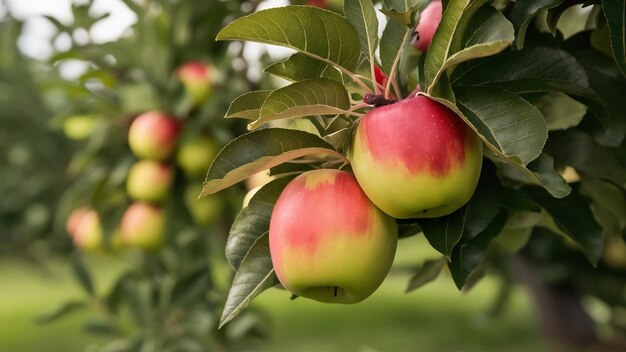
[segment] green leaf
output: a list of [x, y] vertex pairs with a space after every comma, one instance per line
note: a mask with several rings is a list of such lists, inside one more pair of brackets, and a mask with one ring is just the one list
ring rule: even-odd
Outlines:
[[93, 283], [89, 272], [83, 262], [79, 254], [71, 255], [71, 262], [72, 270], [74, 274], [84, 291], [92, 297], [95, 293]]
[[612, 51], [616, 62], [620, 68], [624, 76], [626, 76], [626, 3], [622, 0], [602, 0], [602, 6], [606, 19], [608, 25]]
[[560, 230], [578, 244], [589, 261], [595, 266], [598, 262], [602, 254], [604, 239], [602, 229], [595, 218], [587, 201], [577, 192], [573, 192], [567, 197], [560, 199], [556, 199], [540, 189], [535, 189], [526, 191], [536, 201], [549, 213]]
[[417, 12], [423, 0], [384, 0], [382, 12], [389, 17], [398, 21], [409, 27], [415, 27], [416, 24], [414, 19]]
[[507, 158], [516, 160], [524, 166], [539, 156], [547, 139], [547, 126], [544, 119], [539, 110], [519, 96], [502, 89], [476, 86], [478, 87], [458, 87], [455, 91], [459, 109], [477, 131], [495, 152]]
[[439, 259], [426, 261], [420, 269], [414, 275], [410, 280], [407, 289], [405, 290], [405, 294], [411, 292], [423, 286], [432, 281], [438, 277], [446, 261], [445, 256]]
[[533, 47], [522, 50], [507, 52], [483, 61], [477, 65], [471, 66], [468, 70], [456, 72], [452, 80], [453, 85], [486, 85], [502, 88], [517, 94], [556, 91], [566, 94], [588, 106], [602, 124], [606, 125], [610, 119], [608, 110], [601, 98], [590, 88], [584, 68], [577, 61], [574, 57], [561, 49], [544, 47]]
[[224, 118], [241, 118], [251, 120], [255, 120], [258, 118], [262, 104], [272, 92], [271, 90], [262, 90], [258, 91], [254, 91], [246, 93], [236, 98], [231, 104]]
[[342, 83], [332, 80], [324, 78], [317, 78], [308, 80], [297, 82], [285, 87], [273, 91], [266, 99], [261, 107], [258, 119], [248, 125], [248, 129], [254, 129], [270, 121], [281, 119], [314, 115], [335, 115], [345, 113], [350, 107], [350, 99], [347, 91]]
[[554, 160], [551, 156], [543, 152], [541, 155], [526, 166], [529, 171], [533, 174], [540, 183], [553, 197], [562, 198], [570, 194], [571, 188], [560, 174], [555, 171]]
[[421, 227], [426, 238], [432, 247], [444, 255], [449, 257], [451, 254], [454, 247], [462, 237], [465, 224], [467, 211], [467, 207], [465, 206], [449, 215], [444, 217], [424, 219], [418, 222]]
[[333, 12], [314, 7], [304, 6], [286, 6], [256, 12], [231, 22], [218, 33], [216, 40], [243, 40], [287, 47], [310, 56], [327, 63], [335, 64], [348, 71], [352, 71], [356, 69], [359, 57], [359, 36], [355, 28], [343, 17]]
[[484, 0], [450, 0], [442, 15], [442, 19], [437, 29], [427, 52], [425, 62], [424, 72], [427, 91], [430, 95], [440, 76], [445, 73], [445, 63], [449, 57], [462, 49], [462, 40], [465, 29], [475, 11], [487, 1]]
[[329, 154], [337, 158], [344, 159], [342, 155], [336, 152], [331, 145], [318, 136], [310, 133], [294, 130], [275, 128], [268, 128], [243, 134], [232, 141], [219, 152], [209, 169], [202, 191], [201, 197], [215, 193], [245, 179], [255, 173], [303, 156], [314, 154]]
[[531, 21], [542, 11], [556, 7], [561, 4], [564, 0], [517, 0], [514, 4], [510, 17], [516, 33], [517, 35], [515, 42], [516, 47], [519, 49], [523, 48], [527, 28]]
[[396, 19], [390, 18], [383, 32], [380, 44], [380, 51], [381, 67], [387, 74], [391, 73], [394, 66], [399, 62], [401, 49], [406, 43], [410, 37], [410, 28]]
[[247, 207], [243, 208], [236, 217], [231, 227], [225, 249], [226, 258], [233, 268], [237, 270], [246, 254], [257, 240], [262, 236], [268, 233], [269, 229], [270, 218], [274, 205], [283, 189], [294, 177], [281, 177], [266, 184], [252, 197]]
[[474, 193], [467, 205], [465, 226], [463, 232], [463, 238], [470, 239], [476, 236], [487, 228], [498, 214], [502, 206], [502, 196], [503, 190], [497, 177], [495, 166], [489, 162], [484, 162], [482, 170], [480, 180]]
[[177, 305], [192, 304], [200, 298], [207, 290], [210, 286], [210, 274], [208, 268], [202, 267], [199, 269], [194, 271], [189, 274], [182, 277], [177, 281], [172, 290], [171, 301], [173, 305]]
[[40, 324], [44, 324], [52, 322], [66, 315], [79, 310], [86, 308], [85, 302], [79, 301], [70, 301], [61, 304], [41, 314], [36, 318], [36, 322]]
[[268, 236], [266, 235], [259, 238], [255, 243], [242, 261], [232, 283], [219, 324], [220, 328], [234, 318], [257, 296], [265, 290], [274, 286], [279, 283], [274, 271], [270, 255]]
[[344, 0], [344, 12], [347, 19], [354, 27], [359, 35], [361, 51], [372, 63], [374, 60], [375, 52], [378, 46], [378, 21], [372, 0]]
[[487, 228], [477, 235], [467, 241], [464, 241], [454, 248], [451, 256], [451, 260], [449, 267], [452, 277], [458, 289], [462, 289], [467, 279], [478, 266], [484, 257], [487, 249], [492, 239], [496, 237], [502, 230], [508, 218], [508, 210], [502, 209]]
[[343, 78], [340, 72], [330, 64], [316, 59], [310, 56], [300, 53], [295, 53], [285, 60], [268, 66], [264, 71], [269, 73], [291, 81], [301, 81], [320, 77], [331, 79], [340, 82], [344, 82]]
[[469, 60], [495, 55], [511, 45], [514, 39], [514, 31], [513, 26], [501, 13], [491, 6], [482, 6], [473, 16], [469, 24], [465, 35], [467, 38], [464, 44], [464, 48], [449, 56], [441, 68], [442, 71]]
[[576, 126], [580, 123], [587, 112], [587, 107], [564, 94], [557, 92], [550, 92], [543, 94], [533, 94], [524, 97], [540, 110], [546, 121], [548, 128], [550, 131], [567, 129]]

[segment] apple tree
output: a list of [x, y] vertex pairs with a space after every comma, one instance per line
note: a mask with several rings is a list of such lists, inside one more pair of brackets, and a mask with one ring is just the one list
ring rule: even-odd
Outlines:
[[[58, 162], [60, 173], [66, 181], [55, 200], [56, 231], [61, 253], [68, 253], [75, 278], [84, 292], [84, 297], [63, 302], [40, 316], [38, 322], [49, 323], [78, 311], [89, 310], [93, 318], [85, 322], [86, 332], [109, 337], [109, 342], [101, 348], [108, 351], [164, 350], [205, 350], [251, 348], [268, 335], [269, 328], [259, 312], [251, 310], [236, 320], [230, 329], [217, 330], [217, 322], [227, 294], [228, 272], [223, 252], [228, 226], [241, 206], [245, 188], [233, 188], [226, 193], [198, 200], [204, 176], [214, 156], [226, 142], [246, 129], [239, 121], [221, 119], [230, 101], [247, 90], [272, 86], [267, 80], [252, 81], [246, 75], [241, 49], [232, 51], [226, 43], [215, 43], [214, 38], [232, 15], [239, 17], [255, 10], [257, 1], [178, 1], [160, 0], [141, 2], [129, 0], [123, 3], [136, 15], [137, 21], [119, 40], [102, 43], [89, 36], [82, 38], [74, 33], [87, 33], [108, 15], [94, 12], [93, 1], [72, 5], [73, 24], [63, 23], [52, 17], [47, 18], [57, 29], [52, 42], [70, 38], [70, 45], [55, 52], [47, 62], [39, 63], [45, 105], [53, 115], [48, 124], [68, 147], [70, 157]], [[107, 284], [99, 275], [103, 270], [97, 266], [103, 262], [117, 265], [106, 271], [117, 276]], [[84, 67], [71, 77], [60, 73], [66, 66], [78, 62]]]
[[[513, 282], [525, 285], [535, 299], [546, 335], [560, 342], [588, 346], [619, 344], [625, 327], [626, 156], [624, 98], [626, 94], [626, 78], [624, 2], [619, 0], [575, 1], [444, 0], [440, 1], [344, 0], [343, 9], [325, 10], [325, 1], [263, 10], [235, 19], [216, 34], [217, 41], [250, 41], [286, 47], [295, 51], [288, 59], [266, 66], [265, 73], [289, 81], [282, 88], [251, 90], [231, 101], [224, 118], [245, 120], [249, 131], [233, 139], [219, 153], [209, 168], [202, 194], [209, 197], [267, 169], [274, 180], [255, 193], [233, 221], [225, 248], [226, 258], [235, 272], [219, 325], [226, 328], [264, 290], [281, 285], [295, 294], [323, 301], [351, 303], [366, 297], [381, 282], [369, 283], [375, 272], [388, 270], [387, 243], [378, 251], [360, 250], [372, 236], [373, 216], [360, 218], [361, 198], [342, 191], [325, 191], [339, 182], [329, 168], [353, 175], [370, 202], [397, 222], [384, 228], [401, 247], [406, 236], [423, 235], [442, 258], [421, 263], [407, 286], [410, 292], [433, 280], [446, 266], [457, 289], [467, 291], [489, 271], [500, 275], [505, 283], [497, 305], [502, 305]], [[598, 322], [584, 307], [586, 298], [608, 309], [610, 319]], [[359, 299], [346, 299], [342, 292], [364, 284], [370, 289], [358, 293]], [[599, 325], [610, 333], [602, 340], [597, 333]], [[351, 270], [365, 261], [371, 270]]]

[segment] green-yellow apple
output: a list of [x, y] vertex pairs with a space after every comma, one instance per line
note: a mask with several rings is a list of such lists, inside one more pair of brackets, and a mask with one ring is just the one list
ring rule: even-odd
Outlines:
[[85, 208], [78, 208], [71, 213], [66, 223], [66, 227], [76, 247], [88, 251], [93, 251], [101, 249], [102, 247], [103, 230], [98, 213], [94, 210]]
[[76, 115], [65, 118], [63, 122], [63, 130], [66, 136], [71, 139], [76, 140], [83, 140], [89, 137], [94, 131], [97, 127], [101, 120], [99, 115]]
[[198, 178], [206, 176], [208, 170], [212, 162], [219, 150], [219, 146], [209, 136], [200, 136], [196, 138], [188, 141], [182, 142], [178, 149], [176, 159], [179, 166], [188, 176]]
[[199, 183], [188, 185], [185, 191], [184, 198], [185, 204], [189, 211], [194, 221], [199, 225], [206, 226], [212, 224], [222, 212], [222, 200], [220, 195], [216, 194], [211, 195], [198, 199], [198, 197], [202, 190], [202, 185]]
[[130, 170], [127, 178], [126, 189], [129, 197], [135, 200], [140, 201], [159, 203], [165, 200], [169, 193], [174, 176], [172, 167], [167, 164], [151, 160], [143, 159], [135, 163]]
[[418, 37], [414, 44], [417, 49], [423, 52], [427, 50], [438, 26], [441, 21], [442, 13], [442, 4], [440, 0], [435, 0], [430, 2], [420, 13], [418, 23], [416, 27], [416, 30]]
[[122, 243], [126, 246], [147, 249], [151, 250], [160, 248], [164, 242], [165, 230], [165, 216], [162, 210], [158, 206], [147, 203], [138, 202], [130, 205], [123, 215], [120, 226], [120, 234], [122, 239]]
[[133, 153], [140, 158], [145, 158], [153, 160], [164, 160], [170, 157], [175, 149], [180, 129], [179, 122], [175, 119], [165, 114], [158, 112], [148, 112], [138, 116], [132, 123], [129, 130], [129, 145]]
[[482, 164], [482, 143], [478, 136], [452, 111], [428, 97], [421, 95], [368, 111], [361, 120], [355, 132], [352, 146], [349, 157], [356, 178], [364, 191], [373, 203], [386, 213], [396, 218], [426, 218], [443, 216], [451, 213], [463, 206], [473, 196], [479, 177]]
[[357, 303], [370, 296], [380, 285], [388, 273], [394, 257], [397, 243], [397, 226], [394, 219], [385, 214], [370, 202], [350, 172], [336, 170], [315, 170], [301, 174], [287, 185], [277, 200], [270, 219], [269, 242], [272, 262], [277, 276], [283, 286], [296, 295], [330, 303]]
[[213, 68], [212, 66], [199, 61], [188, 61], [177, 69], [176, 73], [178, 78], [183, 84], [187, 93], [195, 104], [199, 104], [209, 97], [212, 91], [212, 84]]

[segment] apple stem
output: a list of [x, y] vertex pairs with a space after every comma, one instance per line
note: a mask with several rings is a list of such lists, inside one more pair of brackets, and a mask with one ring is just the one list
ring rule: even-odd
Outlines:
[[378, 107], [392, 104], [398, 101], [395, 99], [388, 99], [383, 95], [366, 94], [363, 99], [364, 103]]

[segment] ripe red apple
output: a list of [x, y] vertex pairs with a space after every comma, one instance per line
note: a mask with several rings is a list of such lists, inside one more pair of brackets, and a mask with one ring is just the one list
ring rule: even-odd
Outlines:
[[198, 61], [188, 61], [176, 70], [177, 76], [184, 86], [187, 93], [191, 98], [195, 104], [199, 104], [205, 100], [210, 94], [212, 90], [212, 85], [213, 67], [205, 63]]
[[98, 213], [94, 210], [86, 208], [78, 208], [71, 213], [66, 223], [66, 227], [68, 232], [72, 238], [74, 245], [78, 248], [88, 251], [94, 251], [102, 248], [102, 244], [103, 232]]
[[212, 224], [222, 212], [222, 200], [220, 195], [216, 194], [211, 195], [198, 199], [198, 197], [202, 190], [202, 185], [199, 183], [187, 186], [184, 195], [184, 202], [196, 224], [204, 226]]
[[174, 175], [172, 167], [166, 164], [155, 161], [143, 159], [137, 162], [131, 167], [128, 175], [126, 187], [128, 195], [134, 200], [158, 203], [164, 201], [167, 197], [173, 181]]
[[269, 234], [269, 243], [273, 265], [277, 276], [284, 287], [296, 295], [330, 303], [356, 303], [370, 296], [379, 286], [387, 275], [394, 257], [397, 243], [397, 223], [373, 205], [362, 191], [353, 175], [344, 171], [326, 169], [306, 172], [292, 180], [280, 195], [271, 215]]
[[307, 0], [307, 5], [312, 6], [323, 8], [327, 8], [328, 4], [327, 6], [326, 0]]
[[414, 42], [414, 46], [420, 51], [424, 52], [428, 49], [436, 30], [441, 20], [442, 14], [442, 4], [440, 0], [435, 0], [430, 2], [419, 15], [418, 23], [416, 27], [416, 31], [418, 34], [418, 39]]
[[156, 249], [160, 248], [164, 241], [165, 231], [165, 216], [162, 211], [158, 206], [147, 203], [138, 202], [131, 205], [123, 214], [120, 226], [120, 233], [122, 241], [125, 246], [147, 249]]
[[349, 157], [353, 171], [360, 185], [371, 201], [383, 211], [396, 218], [426, 218], [443, 216], [451, 213], [463, 206], [471, 197], [476, 187], [482, 166], [482, 143], [478, 136], [452, 111], [428, 97], [421, 96], [405, 99], [393, 104], [375, 108], [366, 113], [358, 125]]
[[213, 160], [219, 151], [219, 146], [209, 136], [200, 136], [196, 138], [182, 143], [178, 149], [176, 159], [179, 166], [188, 176], [198, 178], [205, 176]]
[[376, 65], [374, 67], [374, 74], [376, 82], [381, 85], [384, 86], [387, 84], [388, 78], [386, 74], [385, 74], [380, 66]]
[[159, 112], [148, 112], [138, 116], [133, 122], [130, 127], [129, 134], [129, 144], [131, 149], [136, 156], [140, 158], [145, 158], [153, 160], [164, 160], [170, 157], [176, 146], [180, 127], [177, 120], [169, 116]]

